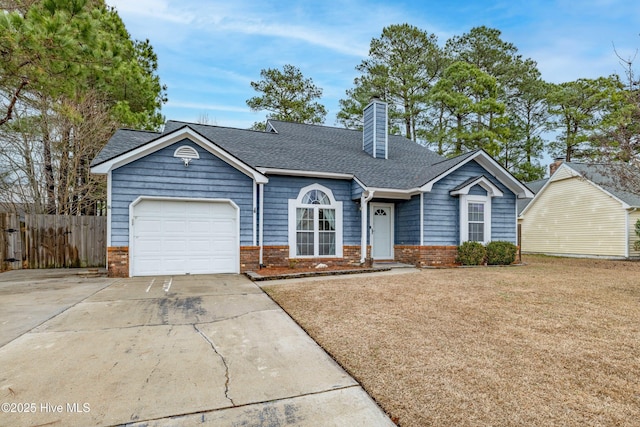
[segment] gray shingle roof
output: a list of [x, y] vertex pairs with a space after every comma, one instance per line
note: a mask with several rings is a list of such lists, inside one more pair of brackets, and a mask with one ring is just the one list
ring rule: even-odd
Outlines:
[[[624, 202], [632, 207], [640, 207], [640, 189], [636, 186], [640, 181], [640, 173], [633, 168], [625, 166], [611, 166], [600, 164], [591, 164], [568, 162], [568, 166], [586, 178], [598, 185]], [[628, 175], [630, 179], [626, 185], [621, 182], [621, 177]], [[615, 171], [616, 167], [622, 168]]]
[[162, 134], [124, 130], [118, 130], [91, 164], [95, 166], [152, 141], [160, 136], [187, 126], [253, 168], [269, 168], [302, 171], [353, 174], [365, 185], [371, 187], [402, 189], [416, 188], [444, 173], [475, 153], [468, 153], [451, 159], [447, 159], [420, 145], [401, 136], [389, 135], [389, 159], [375, 159], [362, 150], [362, 132], [340, 128], [275, 121], [271, 120], [271, 124], [277, 133], [195, 124], [168, 120]]
[[91, 167], [97, 165], [146, 144], [161, 135], [160, 133], [125, 129], [118, 129], [103, 148], [94, 159], [91, 163]]
[[[525, 184], [534, 194], [537, 194], [548, 181], [548, 178], [538, 180], [529, 182]], [[517, 199], [517, 210], [519, 216], [526, 207], [533, 199]]]

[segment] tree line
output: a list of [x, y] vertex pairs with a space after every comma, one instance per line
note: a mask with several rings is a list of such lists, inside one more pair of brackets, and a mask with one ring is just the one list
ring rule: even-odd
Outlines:
[[[544, 82], [534, 60], [522, 57], [514, 45], [503, 40], [499, 30], [479, 26], [440, 45], [436, 36], [409, 24], [386, 26], [379, 37], [371, 39], [369, 54], [355, 69], [360, 73], [339, 103], [338, 122], [347, 128], [362, 128], [362, 111], [374, 95], [389, 103], [390, 129], [449, 157], [481, 147], [524, 182], [541, 178], [546, 170], [540, 162], [544, 152], [571, 161], [614, 162], [637, 167], [640, 148], [640, 93], [632, 59], [621, 58], [624, 74], [555, 84]], [[21, 203], [24, 209], [35, 213], [92, 214], [105, 209], [106, 185], [104, 178], [90, 174], [89, 164], [118, 127], [157, 131], [164, 124], [161, 107], [166, 101], [166, 90], [157, 72], [157, 57], [149, 41], [132, 40], [117, 12], [102, 0], [0, 0], [0, 195], [0, 204]], [[320, 101], [323, 92], [295, 66], [286, 65], [281, 69], [262, 69], [260, 79], [250, 84], [258, 94], [246, 101], [251, 110], [268, 110], [268, 118], [315, 124], [324, 123], [327, 111]], [[254, 128], [263, 128], [265, 123], [255, 123]]]
[[19, 203], [24, 210], [37, 213], [64, 214], [93, 214], [104, 208], [106, 185], [104, 178], [90, 174], [89, 164], [116, 129], [120, 127], [154, 130], [163, 124], [164, 118], [160, 113], [161, 106], [166, 100], [166, 91], [157, 74], [157, 58], [149, 41], [132, 40], [116, 11], [106, 6], [104, 0], [11, 0], [2, 2], [0, 17], [0, 204]]
[[[359, 130], [362, 126], [362, 111], [373, 96], [383, 99], [389, 106], [390, 129], [430, 148], [442, 155], [453, 156], [479, 148], [486, 151], [518, 178], [526, 182], [542, 178], [547, 168], [539, 163], [545, 153], [571, 161], [614, 162], [637, 165], [640, 148], [640, 99], [639, 82], [633, 73], [632, 60], [620, 58], [625, 71], [623, 76], [613, 75], [592, 79], [583, 78], [559, 84], [544, 81], [534, 59], [522, 57], [515, 45], [504, 40], [499, 30], [481, 26], [447, 40], [441, 47], [436, 36], [409, 24], [385, 26], [380, 37], [371, 39], [368, 57], [355, 67], [359, 75], [339, 103], [338, 122], [347, 128]], [[246, 101], [253, 110], [267, 109], [271, 112], [268, 117], [311, 123], [323, 123], [327, 112], [317, 101], [323, 92], [309, 79], [305, 79], [296, 67], [288, 65], [282, 70], [263, 70], [261, 81], [251, 83], [263, 95]], [[293, 89], [299, 91], [298, 99], [312, 100], [298, 109], [290, 104], [285, 107], [278, 96]]]

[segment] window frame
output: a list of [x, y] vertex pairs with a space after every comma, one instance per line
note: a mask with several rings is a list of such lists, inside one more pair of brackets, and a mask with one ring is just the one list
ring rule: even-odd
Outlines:
[[[288, 199], [288, 228], [289, 258], [294, 259], [333, 258], [343, 258], [343, 205], [341, 201], [336, 201], [331, 189], [319, 184], [312, 184], [301, 189], [298, 194], [297, 199]], [[313, 255], [297, 255], [297, 208], [309, 208], [313, 209], [314, 214], [313, 221], [314, 245]], [[334, 220], [335, 246], [335, 255], [320, 255], [320, 233], [326, 231], [320, 230], [319, 209], [330, 209], [334, 210], [335, 216]], [[303, 203], [304, 196], [312, 190], [317, 190], [322, 191], [328, 198], [331, 204], [307, 204]]]
[[[484, 196], [478, 195], [460, 195], [460, 243], [462, 243], [469, 240], [469, 204], [483, 204], [484, 208], [484, 221], [483, 233], [484, 240], [479, 242], [485, 245], [491, 241], [491, 197], [488, 195]], [[479, 222], [471, 221], [475, 223]]]

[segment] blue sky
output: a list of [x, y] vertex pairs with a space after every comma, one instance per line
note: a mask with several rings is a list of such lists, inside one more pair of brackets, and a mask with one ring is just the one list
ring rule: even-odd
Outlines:
[[[459, 1], [402, 1], [326, 0], [322, 1], [188, 0], [107, 0], [107, 4], [115, 6], [133, 38], [150, 40], [158, 56], [160, 78], [168, 87], [169, 102], [162, 109], [168, 120], [196, 121], [206, 115], [210, 123], [222, 126], [245, 128], [255, 122], [264, 120], [265, 112], [250, 112], [245, 101], [256, 94], [249, 83], [260, 79], [260, 70], [292, 64], [324, 90], [322, 102], [328, 110], [326, 125], [336, 126], [335, 114], [340, 110], [338, 102], [353, 85], [353, 80], [358, 74], [355, 68], [367, 55], [370, 39], [380, 36], [383, 27], [394, 24], [409, 23], [436, 35], [441, 46], [451, 37], [464, 34], [474, 27], [483, 25], [501, 30], [503, 39], [516, 45], [523, 57], [535, 59], [545, 80], [558, 83], [584, 77], [589, 78], [624, 72], [612, 46], [625, 58], [632, 57], [640, 46], [640, 0], [584, 0], [579, 2], [564, 0]], [[640, 54], [635, 68], [640, 70]]]

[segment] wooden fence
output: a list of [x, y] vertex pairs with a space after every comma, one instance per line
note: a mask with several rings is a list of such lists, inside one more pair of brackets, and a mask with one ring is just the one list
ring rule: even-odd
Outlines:
[[106, 258], [106, 217], [100, 216], [24, 215], [24, 221], [20, 221], [16, 214], [0, 213], [0, 271], [12, 269], [29, 268], [105, 267]]

